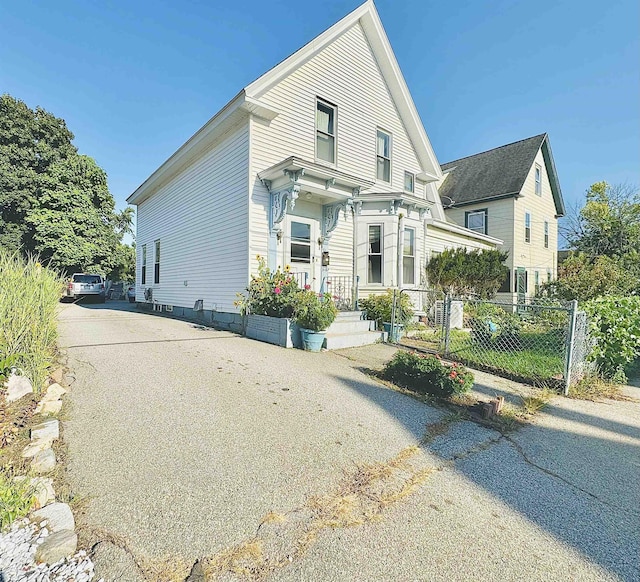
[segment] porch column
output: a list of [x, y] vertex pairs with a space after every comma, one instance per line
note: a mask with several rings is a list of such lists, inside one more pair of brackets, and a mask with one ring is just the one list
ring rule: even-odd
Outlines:
[[[269, 239], [268, 240], [268, 267], [272, 270], [277, 269], [277, 259], [278, 241], [282, 239], [283, 233], [283, 221], [288, 211], [293, 210], [300, 191], [300, 187], [296, 182], [276, 191], [270, 191]], [[267, 181], [267, 188], [270, 188], [270, 183]]]
[[[342, 202], [330, 205], [323, 205], [322, 236], [322, 242], [321, 249], [323, 253], [329, 251], [329, 243], [333, 232], [337, 226], [341, 212], [343, 212], [346, 220], [347, 213], [347, 209], [351, 210], [353, 207], [353, 199], [350, 198]], [[320, 292], [325, 293], [326, 280], [328, 276], [328, 266], [321, 266], [321, 283]]]
[[402, 289], [403, 285], [403, 263], [404, 231], [404, 216], [401, 212], [398, 216], [398, 229], [397, 252], [397, 284], [399, 289]]

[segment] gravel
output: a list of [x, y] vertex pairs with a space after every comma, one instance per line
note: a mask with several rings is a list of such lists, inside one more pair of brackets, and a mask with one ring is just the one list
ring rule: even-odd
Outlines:
[[27, 520], [16, 520], [9, 531], [0, 535], [0, 580], [7, 582], [88, 582], [94, 579], [94, 565], [84, 550], [78, 551], [75, 555], [52, 564], [35, 564], [35, 554], [38, 547], [50, 534], [46, 527], [41, 528]]

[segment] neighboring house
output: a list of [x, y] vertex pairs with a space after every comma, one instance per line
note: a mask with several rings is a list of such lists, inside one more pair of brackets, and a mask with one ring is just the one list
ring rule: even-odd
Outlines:
[[137, 300], [212, 312], [213, 321], [225, 321], [225, 314], [238, 313], [233, 301], [257, 271], [259, 255], [273, 268], [289, 266], [302, 285], [334, 294], [342, 306], [352, 305], [356, 289], [360, 297], [392, 287], [416, 287], [422, 284], [425, 263], [430, 253], [447, 247], [494, 248], [502, 241], [446, 221], [436, 185], [443, 175], [372, 1], [367, 2], [244, 89], [166, 161], [127, 200], [137, 206]]
[[509, 276], [500, 290], [498, 297], [509, 301], [532, 296], [540, 285], [555, 278], [557, 274], [558, 218], [564, 216], [565, 208], [547, 133], [529, 138], [441, 165], [444, 177], [439, 186], [439, 193], [448, 219], [477, 232], [504, 240], [501, 249], [508, 251]]

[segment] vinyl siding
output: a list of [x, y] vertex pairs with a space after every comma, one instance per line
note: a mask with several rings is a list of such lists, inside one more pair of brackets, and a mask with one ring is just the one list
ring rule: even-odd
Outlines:
[[[248, 280], [248, 201], [249, 133], [248, 121], [244, 121], [220, 138], [218, 143], [137, 207], [137, 300], [144, 300], [144, 288], [153, 287], [153, 300], [163, 304], [193, 308], [195, 301], [202, 298], [205, 308], [221, 311], [236, 311], [233, 305], [235, 293], [245, 288]], [[154, 240], [161, 240], [160, 283], [153, 285], [154, 263]], [[141, 285], [142, 247], [147, 244], [147, 269], [146, 286]]]
[[[365, 179], [376, 180], [376, 131], [378, 126], [392, 135], [392, 184], [378, 183], [370, 190], [378, 192], [402, 191], [404, 183], [404, 172], [420, 173], [420, 167], [414, 150], [361, 26], [357, 23], [305, 64], [262, 96], [260, 101], [279, 110], [280, 114], [269, 123], [255, 118], [251, 120], [251, 232], [250, 237], [252, 269], [256, 268], [255, 255], [265, 253], [267, 248], [269, 196], [266, 189], [257, 178], [258, 173], [292, 155], [311, 161], [315, 160], [315, 119], [316, 97], [337, 105], [336, 139], [337, 143], [336, 169]], [[348, 224], [341, 222], [331, 241], [332, 267], [343, 269], [342, 258], [352, 254]], [[425, 184], [416, 180], [416, 195], [425, 196]]]

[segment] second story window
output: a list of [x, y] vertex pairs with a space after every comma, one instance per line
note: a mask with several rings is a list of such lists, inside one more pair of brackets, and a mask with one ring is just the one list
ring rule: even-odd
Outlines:
[[549, 248], [549, 222], [545, 220], [544, 225], [544, 246], [545, 248]]
[[535, 167], [535, 194], [539, 196], [541, 196], [542, 192], [541, 183], [541, 167], [537, 165]]
[[377, 130], [377, 179], [384, 182], [391, 183], [391, 136], [382, 130]]
[[530, 244], [531, 240], [531, 213], [529, 212], [525, 212], [525, 242]]
[[404, 185], [404, 190], [408, 192], [414, 193], [415, 187], [415, 176], [414, 174], [409, 172], [405, 172]]
[[481, 234], [487, 234], [487, 209], [483, 209], [465, 213], [465, 227]]
[[316, 103], [316, 157], [321, 160], [335, 164], [336, 154], [336, 107], [319, 100]]
[[142, 245], [142, 255], [141, 278], [141, 283], [142, 285], [146, 284], [146, 275], [147, 253], [147, 247], [146, 245]]

